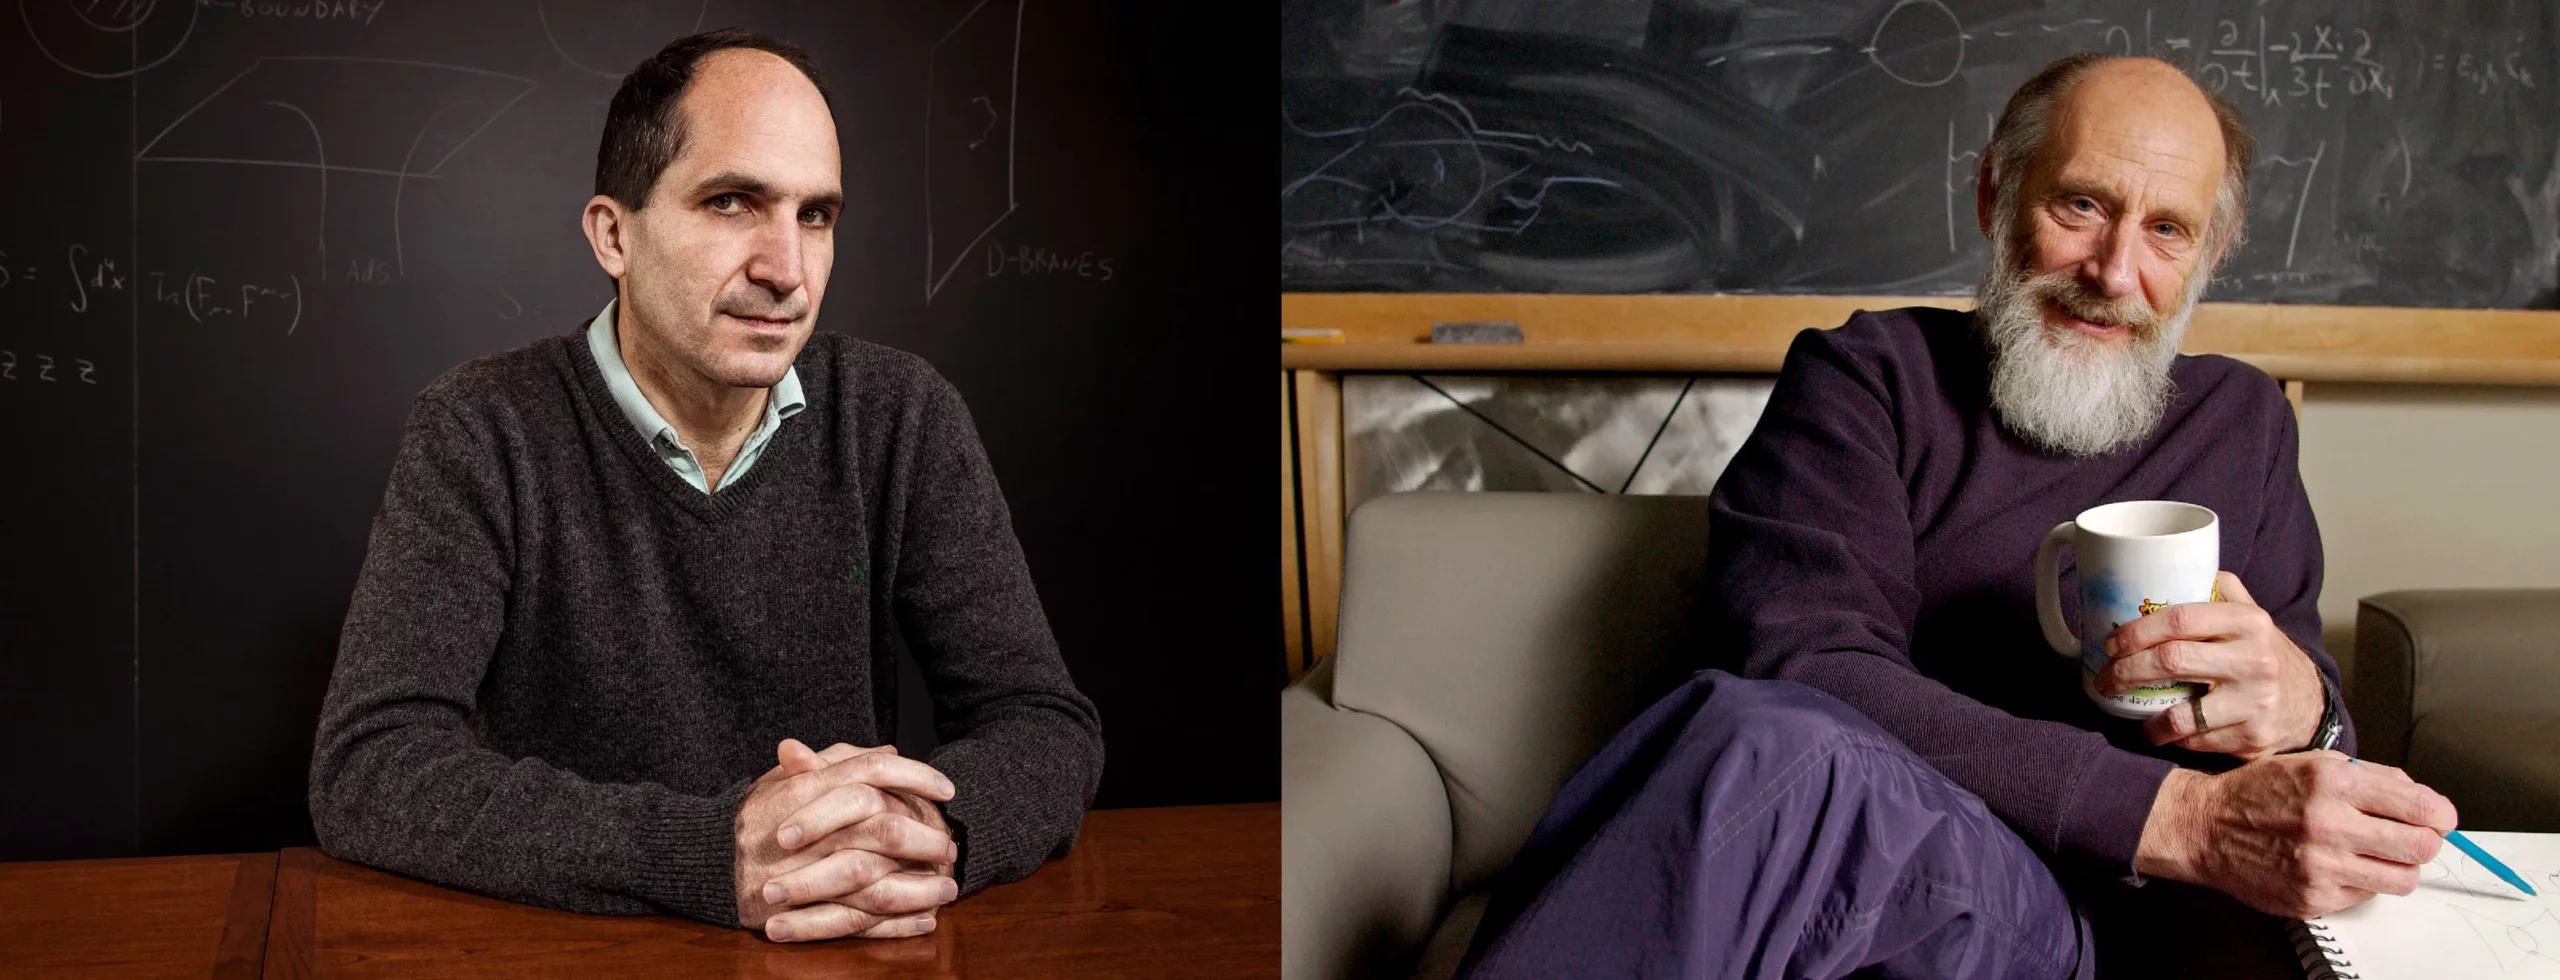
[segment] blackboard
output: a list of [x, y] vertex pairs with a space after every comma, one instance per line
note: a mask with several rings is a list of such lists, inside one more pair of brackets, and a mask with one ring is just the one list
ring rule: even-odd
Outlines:
[[1234, 216], [1271, 206], [1241, 171], [1267, 165], [1259, 128], [1226, 105], [1236, 87], [1270, 85], [1224, 53], [1269, 28], [1223, 25], [1178, 2], [603, 0], [11, 0], [0, 8], [0, 475], [0, 860], [264, 849], [310, 841], [304, 795], [311, 734], [353, 582], [408, 405], [429, 380], [460, 362], [576, 328], [612, 295], [579, 230], [607, 100], [624, 70], [675, 36], [721, 25], [765, 30], [810, 46], [830, 78], [849, 200], [819, 326], [920, 353], [969, 399], [1069, 666], [1102, 715], [1109, 752], [1102, 806], [1276, 799], [1276, 615], [1270, 607], [1265, 498], [1232, 488], [1268, 488], [1268, 452], [1234, 428], [1267, 415], [1262, 339], [1200, 326], [1273, 302]]
[[1985, 253], [1972, 212], [1977, 155], [2010, 92], [2049, 61], [2083, 49], [2163, 57], [2237, 105], [2259, 139], [2246, 241], [2212, 286], [2211, 298], [2242, 301], [2502, 308], [2560, 306], [2560, 9], [2543, 0], [2171, 0], [2138, 4], [2081, 0], [1745, 0], [1564, 3], [1482, 0], [1435, 4], [1284, 0], [1282, 20], [1281, 280], [1289, 290], [1962, 294], [1974, 289]]

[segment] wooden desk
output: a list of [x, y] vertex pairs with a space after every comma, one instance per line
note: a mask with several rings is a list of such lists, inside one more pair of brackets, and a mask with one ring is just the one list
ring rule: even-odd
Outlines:
[[577, 975], [636, 977], [1030, 977], [1276, 977], [1279, 969], [1279, 805], [1269, 804], [1093, 811], [1074, 852], [1020, 882], [990, 888], [948, 908], [931, 936], [905, 940], [782, 944], [677, 918], [586, 916], [485, 898], [338, 861], [304, 847], [273, 855], [14, 864], [0, 870], [0, 974], [26, 968], [47, 976], [404, 977], [477, 978]]
[[251, 980], [260, 976], [278, 855], [254, 854], [0, 864], [0, 975], [74, 978], [187, 977]]

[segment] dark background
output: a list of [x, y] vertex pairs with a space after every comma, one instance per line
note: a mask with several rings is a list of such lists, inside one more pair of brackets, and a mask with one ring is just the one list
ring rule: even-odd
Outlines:
[[1659, 291], [1877, 295], [1971, 294], [1985, 259], [1973, 209], [1977, 154], [2011, 92], [2050, 61], [2081, 50], [2159, 56], [2235, 104], [2259, 140], [2245, 240], [2207, 293], [2215, 300], [2430, 307], [2560, 307], [2560, 8], [2544, 0], [2306, 0], [1643, 0], [1605, 3], [1487, 0], [1416, 4], [1286, 0], [1281, 5], [1281, 276], [1284, 289], [1616, 293]]
[[970, 402], [1070, 669], [1099, 706], [1109, 750], [1100, 807], [1276, 799], [1278, 665], [1268, 584], [1267, 344], [1239, 324], [1275, 314], [1267, 270], [1242, 255], [1271, 206], [1251, 174], [1270, 164], [1256, 105], [1269, 70], [1237, 56], [1268, 38], [1182, 2], [480, 2], [27, 0], [0, 29], [0, 860], [273, 849], [311, 841], [304, 795], [311, 736], [355, 574], [405, 413], [417, 390], [457, 363], [581, 326], [611, 294], [578, 229], [605, 107], [622, 69], [696, 27], [756, 27], [809, 45], [830, 77], [849, 199], [820, 327], [922, 353]]

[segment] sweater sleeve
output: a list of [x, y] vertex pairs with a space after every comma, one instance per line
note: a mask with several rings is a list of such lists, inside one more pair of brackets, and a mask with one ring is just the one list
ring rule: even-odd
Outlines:
[[1104, 747], [1095, 709], [1070, 678], [1046, 620], [1010, 520], [1009, 511], [958, 391], [932, 375], [909, 453], [913, 470], [905, 479], [892, 595], [899, 628], [915, 655], [935, 707], [939, 745], [926, 759], [955, 783], [956, 797], [942, 808], [962, 849], [957, 876], [963, 893], [1023, 877], [1072, 847], [1099, 781]]
[[1827, 692], [1856, 707], [1986, 804], [2041, 852], [2093, 863], [2093, 869], [2130, 877], [2142, 826], [2170, 763], [2115, 748], [2095, 733], [2057, 722], [2019, 718], [1919, 674], [1910, 656], [1910, 636], [1919, 611], [1914, 539], [1892, 394], [1819, 331], [1807, 330], [1792, 345], [1762, 418], [1710, 496], [1710, 604], [1724, 639], [1740, 652], [1745, 676], [1793, 680]]
[[315, 740], [309, 791], [310, 814], [322, 848], [336, 856], [474, 892], [580, 912], [610, 914], [674, 913], [721, 925], [736, 926], [734, 817], [750, 783], [742, 781], [714, 797], [685, 795], [656, 784], [594, 783], [536, 758], [512, 758], [478, 744], [468, 722], [502, 629], [514, 568], [510, 559], [513, 513], [499, 438], [484, 421], [459, 408], [458, 386], [442, 382], [420, 397], [409, 418], [348, 614]]
[[[2271, 466], [2262, 495], [2265, 505], [2246, 566], [2230, 568], [2278, 627], [2308, 655], [2325, 680], [2324, 697], [2344, 721], [2335, 749], [2353, 755], [2357, 746], [2354, 723], [2344, 709], [2339, 665], [2325, 647], [2318, 603], [2324, 578], [2324, 556], [2319, 531], [2298, 468], [2298, 425], [2288, 402], [2279, 397], [2265, 397], [2260, 402], [2272, 419]], [[2273, 389], [2273, 381], [2260, 375], [2261, 383]]]

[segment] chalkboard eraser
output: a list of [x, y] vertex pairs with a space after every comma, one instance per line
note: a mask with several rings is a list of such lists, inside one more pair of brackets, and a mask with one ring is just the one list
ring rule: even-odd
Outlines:
[[1503, 321], [1480, 322], [1447, 322], [1434, 324], [1432, 330], [1432, 344], [1518, 344], [1524, 341], [1523, 331], [1515, 322]]
[[1281, 330], [1281, 342], [1285, 344], [1339, 344], [1345, 341], [1342, 329], [1335, 328], [1284, 327]]

